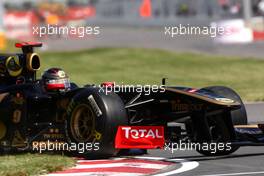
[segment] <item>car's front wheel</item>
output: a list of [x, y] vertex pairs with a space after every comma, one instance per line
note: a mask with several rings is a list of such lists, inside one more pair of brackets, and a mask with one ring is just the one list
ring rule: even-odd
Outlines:
[[231, 116], [233, 124], [234, 125], [247, 125], [248, 121], [247, 119], [247, 115], [246, 111], [245, 106], [241, 98], [233, 89], [223, 86], [213, 86], [209, 87], [203, 88], [204, 89], [212, 92], [216, 94], [236, 101], [241, 105], [240, 109], [235, 110], [231, 112]]
[[84, 150], [79, 148], [75, 151], [71, 151], [77, 154], [81, 154], [88, 157], [98, 157], [103, 158], [115, 155], [119, 152], [114, 146], [114, 142], [117, 129], [119, 125], [127, 125], [127, 116], [126, 111], [124, 105], [122, 101], [118, 95], [114, 93], [110, 93], [106, 94], [100, 91], [96, 88], [88, 88], [84, 91], [75, 96], [72, 100], [68, 108], [67, 114], [68, 114], [66, 122], [66, 138], [69, 145], [85, 146]]
[[236, 151], [240, 147], [232, 145], [230, 141], [232, 140], [232, 135], [227, 125], [224, 120], [223, 114], [218, 114], [218, 115], [207, 117], [208, 126], [211, 139], [209, 140], [211, 141], [202, 140], [200, 147], [196, 149], [196, 151], [204, 155], [209, 156], [217, 156], [228, 155]]

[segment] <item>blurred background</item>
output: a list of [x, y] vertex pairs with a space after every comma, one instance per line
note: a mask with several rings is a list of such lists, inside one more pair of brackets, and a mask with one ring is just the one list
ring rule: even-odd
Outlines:
[[[262, 57], [262, 40], [264, 40], [264, 0], [43, 0], [2, 0], [0, 3], [0, 28], [2, 32], [1, 37], [13, 40], [46, 40], [46, 49], [53, 50], [61, 50], [66, 48], [71, 50], [75, 50], [96, 47], [106, 47], [125, 46], [169, 49], [175, 51], [189, 51], [210, 53], [224, 55], [233, 55]], [[232, 35], [225, 36], [219, 36], [215, 39], [208, 36], [180, 36], [175, 39], [165, 38], [163, 34], [164, 30], [164, 26], [176, 26], [180, 24], [195, 26], [209, 26], [213, 24], [228, 26], [232, 29]], [[50, 25], [73, 26], [99, 26], [102, 34], [97, 37], [92, 36], [88, 39], [76, 41], [79, 37], [58, 35], [46, 36], [39, 38], [33, 35], [32, 26], [44, 26], [50, 24]], [[231, 43], [239, 44], [243, 43], [244, 45], [234, 45], [232, 49], [228, 46], [218, 45], [223, 44]], [[68, 45], [63, 41], [71, 39], [72, 45]], [[4, 43], [1, 47], [4, 48]]]
[[[82, 84], [89, 82], [101, 83], [101, 81], [112, 80], [127, 83], [159, 83], [162, 77], [169, 77], [171, 84], [185, 85], [197, 87], [213, 85], [220, 85], [231, 86], [240, 92], [247, 101], [262, 101], [264, 97], [263, 85], [264, 75], [263, 69], [264, 65], [264, 0], [40, 0], [0, 0], [0, 47], [2, 51], [9, 52], [14, 50], [13, 44], [17, 41], [40, 41], [44, 43], [43, 52], [45, 59], [43, 59], [43, 68], [61, 65], [68, 71], [76, 82]], [[72, 35], [46, 35], [42, 36], [34, 35], [33, 27], [49, 26], [60, 26], [77, 27], [84, 26], [99, 27], [100, 31], [99, 35], [89, 35], [84, 38]], [[172, 37], [165, 34], [165, 27], [179, 26], [184, 25], [205, 27], [214, 26], [227, 26], [231, 29], [231, 33], [211, 37], [207, 35], [179, 35]]]
[[[71, 81], [76, 83], [80, 86], [88, 84], [94, 84], [99, 85], [103, 82], [113, 82], [117, 84], [136, 85], [160, 85], [162, 78], [167, 78], [166, 85], [188, 86], [196, 88], [220, 85], [230, 87], [236, 91], [247, 104], [249, 122], [263, 122], [264, 109], [264, 0], [0, 0], [0, 49], [1, 53], [10, 52], [22, 52], [15, 48], [14, 43], [20, 41], [41, 41], [44, 46], [37, 50], [41, 59], [41, 69], [38, 73], [38, 79], [44, 70], [53, 67], [60, 67], [67, 73]], [[1, 157], [0, 168], [0, 175], [43, 175], [43, 172], [65, 167], [61, 164], [69, 164], [74, 161], [61, 159], [54, 155], [54, 158], [37, 155], [15, 155]], [[165, 27], [176, 27], [180, 25], [204, 27], [216, 26], [229, 28], [231, 33], [212, 37], [208, 35], [177, 35], [173, 37], [165, 34]], [[47, 26], [88, 27], [99, 29], [99, 33], [81, 37], [74, 35], [34, 35], [34, 28], [47, 27]], [[235, 169], [231, 166], [236, 161], [232, 159], [225, 167], [222, 163], [220, 168]], [[255, 155], [256, 161], [251, 164], [253, 170], [257, 168], [254, 164], [263, 164], [263, 158], [258, 160]], [[201, 170], [214, 170], [218, 168], [215, 162], [213, 169], [204, 168]], [[242, 161], [250, 161], [248, 157], [242, 156], [246, 158], [236, 158]], [[248, 149], [256, 152], [259, 150], [250, 148]], [[163, 156], [159, 152], [157, 156]], [[249, 169], [248, 165], [245, 169]]]

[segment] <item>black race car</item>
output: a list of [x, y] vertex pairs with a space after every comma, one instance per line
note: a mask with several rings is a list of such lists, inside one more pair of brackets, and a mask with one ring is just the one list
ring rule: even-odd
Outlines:
[[43, 74], [41, 79], [36, 79], [36, 73], [40, 67], [40, 57], [33, 51], [33, 47], [40, 47], [42, 43], [16, 43], [17, 47], [22, 48], [23, 54], [1, 54], [0, 59], [0, 150], [3, 153], [15, 151], [40, 151], [44, 149], [61, 147], [75, 154], [80, 153], [80, 144], [85, 145], [85, 149], [81, 153], [85, 156], [107, 157], [115, 155], [129, 148], [157, 148], [166, 145], [171, 148], [170, 143], [176, 144], [180, 141], [200, 143], [232, 143], [229, 145], [213, 151], [209, 148], [198, 148], [197, 151], [206, 155], [225, 155], [233, 152], [241, 145], [262, 144], [256, 136], [262, 132], [258, 125], [253, 132], [247, 125], [247, 114], [243, 103], [238, 94], [231, 89], [226, 87], [217, 86], [198, 89], [183, 87], [166, 86], [164, 78], [161, 85], [157, 87], [145, 86], [120, 86], [107, 82], [99, 86], [91, 85], [80, 87], [70, 82], [65, 72], [58, 68], [49, 69]]

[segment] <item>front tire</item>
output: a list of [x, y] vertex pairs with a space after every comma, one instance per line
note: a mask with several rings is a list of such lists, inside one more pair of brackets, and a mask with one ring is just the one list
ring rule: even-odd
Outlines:
[[[197, 152], [206, 156], [217, 156], [228, 155], [236, 151], [239, 147], [231, 145], [231, 143], [229, 142], [232, 138], [229, 130], [226, 124], [223, 119], [222, 113], [221, 115], [211, 116], [212, 117], [208, 117], [207, 116], [208, 124], [212, 138], [211, 141], [202, 143], [209, 146], [212, 146], [217, 145], [217, 147], [209, 148], [205, 148], [197, 149]], [[221, 144], [221, 150], [220, 147], [219, 147]]]
[[75, 154], [80, 154], [87, 157], [106, 158], [117, 154], [118, 150], [114, 146], [114, 141], [118, 126], [123, 125], [128, 125], [127, 116], [124, 104], [119, 96], [113, 92], [106, 94], [102, 92], [97, 88], [87, 88], [75, 96], [70, 104], [68, 108], [67, 115], [66, 126], [66, 139], [69, 144], [73, 143], [78, 144], [82, 143], [91, 145], [93, 146], [92, 150], [80, 151], [71, 151]]
[[233, 90], [227, 87], [221, 86], [212, 86], [210, 87], [202, 88], [208, 90], [218, 95], [234, 100], [240, 103], [241, 107], [240, 109], [235, 110], [231, 112], [231, 116], [233, 124], [234, 125], [247, 125], [248, 121], [247, 119], [247, 115], [246, 111], [245, 106], [240, 96]]
[[[236, 101], [240, 103], [241, 107], [240, 109], [235, 110], [231, 111], [231, 117], [233, 125], [247, 125], [248, 121], [247, 120], [247, 115], [246, 111], [245, 106], [240, 97], [235, 91], [227, 87], [221, 86], [213, 86], [204, 88], [203, 89], [213, 92], [214, 94], [222, 96]], [[214, 132], [213, 130], [212, 133], [217, 133], [214, 135], [218, 135], [221, 138], [222, 142], [230, 140], [230, 133], [225, 123], [224, 122], [223, 117], [219, 116], [221, 117], [214, 117], [214, 120], [209, 121], [209, 125], [211, 125], [211, 128], [214, 128]], [[235, 152], [235, 151], [239, 149], [239, 146], [236, 146], [232, 145], [227, 149], [223, 150], [214, 152], [206, 150], [196, 150], [200, 153], [207, 156], [215, 156], [228, 155]]]

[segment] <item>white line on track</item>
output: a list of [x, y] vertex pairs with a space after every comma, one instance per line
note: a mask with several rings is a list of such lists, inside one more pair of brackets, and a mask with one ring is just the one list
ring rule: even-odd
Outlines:
[[216, 174], [204, 175], [200, 175], [203, 176], [230, 176], [245, 175], [251, 175], [264, 174], [264, 171], [259, 171], [257, 172], [242, 172], [232, 173], [220, 174]]
[[141, 159], [158, 160], [162, 160], [170, 162], [180, 163], [182, 166], [180, 168], [167, 172], [166, 172], [159, 174], [155, 174], [152, 176], [166, 176], [178, 174], [180, 173], [189, 171], [194, 169], [199, 166], [199, 163], [195, 161], [189, 161], [182, 159], [168, 159], [160, 157], [146, 157], [142, 156], [144, 157], [133, 157], [136, 158]]
[[179, 160], [182, 166], [179, 168], [178, 169], [163, 173], [154, 175], [155, 176], [164, 176], [173, 175], [181, 173], [192, 170], [199, 166], [199, 163], [195, 161], [186, 161], [177, 159], [173, 160], [175, 159], [170, 159], [166, 161], [176, 162], [174, 161], [179, 162]]

